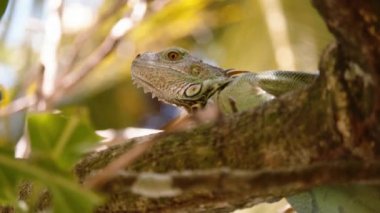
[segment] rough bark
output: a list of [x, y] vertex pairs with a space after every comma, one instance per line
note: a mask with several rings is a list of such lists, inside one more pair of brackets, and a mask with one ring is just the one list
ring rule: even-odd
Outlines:
[[[106, 204], [98, 209], [99, 212], [126, 211], [163, 211], [188, 210], [227, 211], [259, 202], [272, 200], [320, 185], [349, 183], [374, 184], [380, 180], [380, 125], [380, 92], [379, 88], [380, 56], [380, 4], [375, 0], [360, 1], [338, 0], [312, 0], [336, 39], [336, 44], [330, 46], [321, 58], [320, 67], [321, 76], [316, 83], [306, 90], [291, 93], [255, 109], [228, 117], [221, 117], [212, 123], [204, 124], [188, 131], [165, 134], [155, 141], [155, 145], [117, 177], [100, 188], [109, 198]], [[76, 171], [81, 180], [98, 171], [117, 156], [129, 150], [134, 144], [143, 139], [134, 139], [128, 143], [86, 156], [76, 167]], [[164, 191], [173, 195], [169, 197], [149, 198], [142, 195], [141, 184], [142, 176], [154, 183], [170, 183]], [[151, 172], [163, 174], [158, 176]]]

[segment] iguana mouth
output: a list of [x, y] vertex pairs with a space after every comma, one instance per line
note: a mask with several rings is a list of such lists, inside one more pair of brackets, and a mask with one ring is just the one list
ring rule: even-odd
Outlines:
[[[152, 97], [157, 99], [166, 103], [173, 104], [178, 106], [182, 106], [187, 105], [188, 100], [183, 100], [178, 96], [182, 96], [184, 88], [187, 84], [183, 81], [183, 85], [179, 84], [175, 85], [163, 85], [162, 82], [170, 78], [166, 72], [168, 70], [172, 70], [173, 73], [180, 73], [180, 72], [170, 67], [151, 64], [148, 62], [138, 60], [140, 59], [135, 59], [132, 64], [132, 80], [134, 84], [138, 87], [143, 89], [144, 93], [148, 93], [152, 94]], [[150, 80], [154, 78], [154, 81]]]
[[149, 92], [152, 96], [152, 98], [154, 98], [162, 95], [161, 93], [160, 95], [160, 90], [150, 82], [143, 77], [145, 76], [141, 74], [141, 71], [139, 71], [139, 67], [141, 67], [153, 69], [149, 65], [148, 68], [146, 63], [147, 62], [141, 63], [137, 60], [139, 59], [135, 59], [132, 64], [132, 66], [131, 75], [133, 84], [137, 86], [138, 88], [142, 88], [145, 94], [149, 94]]

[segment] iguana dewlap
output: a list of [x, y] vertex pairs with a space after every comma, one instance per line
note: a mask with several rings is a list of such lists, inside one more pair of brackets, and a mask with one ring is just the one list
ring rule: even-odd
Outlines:
[[134, 60], [132, 64], [132, 78], [135, 83], [143, 88], [145, 92], [152, 93], [152, 96], [157, 98], [162, 101], [179, 106], [184, 107], [187, 111], [192, 112], [203, 107], [211, 100], [216, 104], [222, 112], [229, 113], [253, 108], [282, 94], [308, 86], [318, 77], [317, 73], [294, 72], [284, 71], [269, 71], [257, 73], [227, 69], [227, 70], [205, 63], [202, 60], [191, 55], [186, 50], [179, 48], [171, 48], [158, 52], [139, 54]]

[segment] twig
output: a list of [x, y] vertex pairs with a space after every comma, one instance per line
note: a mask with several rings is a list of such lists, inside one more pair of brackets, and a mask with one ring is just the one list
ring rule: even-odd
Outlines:
[[0, 108], [0, 117], [5, 117], [23, 110], [32, 106], [33, 106], [36, 100], [36, 97], [34, 96], [25, 96], [15, 100], [8, 105], [2, 108]]
[[[3, 107], [0, 107], [0, 117], [8, 116], [31, 107], [35, 106], [41, 95], [41, 87], [37, 88], [35, 94], [31, 96], [29, 95], [25, 95], [11, 102]], [[41, 85], [42, 77], [42, 73], [44, 69], [43, 65], [40, 63], [35, 67], [31, 68], [27, 73], [35, 73], [34, 75], [28, 76], [27, 76], [20, 87], [21, 93], [24, 92], [31, 83], [36, 82], [37, 85]]]
[[[81, 68], [76, 72], [69, 73], [54, 87], [55, 80], [52, 79], [56, 77], [56, 60], [55, 65], [50, 61], [55, 55], [59, 39], [56, 38], [54, 43], [51, 44], [49, 50], [45, 54], [45, 56], [41, 56], [41, 62], [37, 68], [43, 73], [43, 79], [39, 85], [38, 83], [37, 94], [32, 97], [24, 97], [14, 101], [4, 108], [0, 109], [0, 116], [6, 116], [23, 110], [39, 103], [39, 110], [43, 110], [52, 105], [63, 95], [74, 87], [92, 71], [97, 64], [114, 50], [117, 44], [128, 31], [137, 23], [141, 21], [146, 11], [147, 4], [144, 0], [133, 1], [132, 12], [129, 13], [115, 24], [107, 37], [103, 42], [86, 60]], [[118, 4], [115, 4], [113, 8], [102, 16], [108, 17], [115, 8], [121, 4], [125, 3], [125, 0], [121, 0]], [[55, 15], [60, 14], [62, 4], [55, 8], [56, 12]], [[50, 71], [46, 71], [47, 67], [50, 67]], [[49, 55], [51, 53], [54, 55]]]
[[60, 98], [64, 94], [68, 92], [77, 85], [87, 76], [93, 71], [95, 66], [101, 62], [101, 60], [108, 56], [115, 48], [119, 42], [128, 31], [137, 23], [142, 20], [145, 14], [147, 6], [146, 2], [142, 0], [138, 1], [134, 1], [134, 5], [132, 7], [132, 12], [128, 13], [113, 26], [110, 32], [103, 42], [85, 61], [83, 66], [77, 71], [71, 72], [64, 76], [62, 80], [57, 87], [55, 92], [50, 99], [50, 102], [54, 102]]
[[62, 1], [58, 0], [53, 1], [49, 1], [49, 5], [50, 13], [47, 18], [45, 22], [45, 37], [43, 46], [41, 54], [41, 63], [44, 68], [43, 71], [43, 76], [41, 84], [41, 99], [37, 100], [37, 110], [44, 110], [50, 106], [46, 100], [47, 97], [51, 96], [54, 91], [55, 87], [54, 83], [57, 75], [58, 67], [57, 56], [57, 52], [61, 37], [62, 33], [62, 16], [61, 18], [62, 10]]
[[116, 13], [119, 9], [123, 8], [123, 5], [128, 1], [126, 0], [118, 0], [116, 1], [115, 1], [112, 7], [111, 7], [100, 16], [97, 20], [97, 21], [91, 28], [84, 32], [78, 35], [75, 39], [72, 45], [71, 50], [68, 51], [68, 56], [66, 64], [64, 66], [60, 72], [63, 74], [66, 74], [70, 72], [78, 58], [83, 43], [90, 38], [93, 34], [98, 28], [100, 24], [104, 23], [107, 19]]

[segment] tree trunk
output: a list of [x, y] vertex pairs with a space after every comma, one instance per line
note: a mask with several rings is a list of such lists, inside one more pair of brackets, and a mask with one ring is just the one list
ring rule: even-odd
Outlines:
[[[329, 46], [321, 58], [320, 65], [321, 76], [316, 83], [307, 89], [288, 94], [252, 110], [231, 116], [221, 117], [211, 123], [202, 124], [190, 130], [180, 132], [166, 133], [155, 139], [155, 144], [135, 162], [119, 175], [104, 185], [100, 190], [108, 196], [106, 204], [98, 209], [99, 212], [126, 211], [201, 211], [227, 211], [265, 201], [270, 201], [321, 185], [331, 184], [354, 183], [368, 184], [380, 181], [380, 124], [380, 86], [379, 82], [380, 64], [380, 3], [375, 0], [358, 1], [338, 0], [313, 0], [313, 4], [318, 10], [336, 39], [336, 43]], [[108, 163], [121, 154], [130, 150], [133, 145], [147, 139], [141, 138], [129, 141], [122, 145], [112, 147], [104, 151], [90, 154], [77, 165], [76, 171], [82, 182], [88, 175], [100, 170]], [[149, 192], [149, 184], [154, 184], [153, 192]]]

